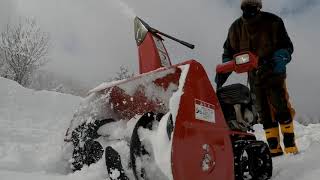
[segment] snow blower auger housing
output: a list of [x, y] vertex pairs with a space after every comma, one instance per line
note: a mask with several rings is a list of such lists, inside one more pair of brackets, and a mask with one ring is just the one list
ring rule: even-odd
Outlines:
[[[65, 141], [66, 156], [72, 170], [79, 170], [84, 167], [102, 161], [111, 180], [126, 180], [130, 179], [143, 180], [218, 180], [269, 179], [272, 174], [272, 163], [270, 153], [266, 144], [257, 140], [253, 134], [245, 132], [241, 128], [235, 129], [230, 128], [230, 119], [225, 119], [226, 110], [222, 108], [219, 100], [222, 96], [218, 98], [202, 65], [195, 60], [189, 60], [176, 65], [172, 65], [161, 36], [174, 40], [190, 48], [195, 48], [192, 44], [176, 39], [153, 28], [137, 17], [135, 21], [135, 38], [138, 46], [140, 75], [130, 79], [109, 83], [105, 83], [90, 91], [88, 98], [81, 104], [80, 108], [75, 114], [67, 131]], [[256, 58], [248, 53], [241, 59], [236, 60], [232, 63], [220, 65], [217, 69], [218, 72], [245, 72], [255, 67]], [[236, 115], [236, 123], [247, 120], [241, 109], [250, 103], [240, 99], [239, 101], [227, 101], [223, 103], [239, 106], [240, 110], [232, 109]], [[219, 92], [227, 97], [234, 92], [238, 92], [234, 87]]]

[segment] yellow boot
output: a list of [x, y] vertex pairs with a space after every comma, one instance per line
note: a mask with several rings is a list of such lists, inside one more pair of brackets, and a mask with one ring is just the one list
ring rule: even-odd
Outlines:
[[280, 125], [282, 134], [283, 134], [284, 139], [283, 139], [285, 147], [285, 152], [288, 154], [296, 154], [298, 153], [298, 149], [295, 142], [294, 126], [292, 121], [291, 123], [287, 124], [282, 124]]
[[279, 127], [275, 127], [273, 128], [265, 129], [266, 138], [269, 145], [270, 153], [271, 151], [271, 156], [274, 157], [278, 156], [283, 155], [283, 151], [280, 145]]

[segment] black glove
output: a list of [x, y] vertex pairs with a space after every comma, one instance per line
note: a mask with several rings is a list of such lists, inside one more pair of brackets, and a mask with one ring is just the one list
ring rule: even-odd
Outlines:
[[256, 76], [261, 80], [266, 78], [272, 76], [273, 72], [274, 64], [273, 62], [268, 62], [266, 63], [261, 65], [257, 68], [256, 72]]

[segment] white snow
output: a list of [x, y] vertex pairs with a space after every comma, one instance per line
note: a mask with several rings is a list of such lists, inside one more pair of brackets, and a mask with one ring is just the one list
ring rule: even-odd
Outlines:
[[213, 157], [208, 153], [210, 148], [211, 147], [207, 144], [204, 144], [202, 148], [203, 148], [204, 152], [206, 152], [206, 153], [203, 160], [202, 161], [202, 170], [205, 172], [209, 171], [211, 166], [213, 165], [214, 166]]
[[[184, 86], [189, 70], [190, 65], [184, 65], [179, 67], [182, 71], [179, 81], [179, 85], [178, 90], [174, 93], [170, 99], [169, 108], [170, 106], [170, 112], [172, 115], [173, 123], [175, 124], [178, 113], [180, 102], [181, 96], [182, 96], [184, 92], [183, 91]], [[171, 164], [171, 157], [172, 141], [166, 143], [167, 145], [168, 146], [163, 145], [161, 149], [164, 153], [165, 154], [160, 153], [156, 159], [161, 169], [170, 180], [174, 180], [173, 179]], [[166, 132], [166, 125], [163, 125], [161, 130], [162, 130], [162, 133]], [[164, 134], [159, 134], [159, 136], [163, 138]], [[173, 133], [172, 135], [171, 139], [173, 137]], [[165, 140], [162, 140], [163, 144], [164, 143], [163, 141]], [[160, 158], [161, 159], [163, 160], [161, 162]], [[167, 165], [165, 166], [162, 165]]]
[[128, 79], [119, 80], [110, 82], [106, 82], [102, 83], [96, 87], [92, 89], [87, 93], [89, 94], [93, 94], [91, 93], [97, 92], [110, 88], [114, 86], [118, 86], [124, 90], [127, 94], [132, 95], [135, 91], [139, 85], [143, 84], [147, 84], [151, 81], [155, 79], [163, 77], [171, 73], [174, 73], [174, 69], [170, 68], [172, 69], [163, 70], [166, 68], [159, 68], [159, 69], [135, 76], [135, 77]]
[[110, 178], [115, 179], [119, 177], [120, 175], [120, 174], [119, 170], [115, 169], [112, 169], [111, 172]]
[[171, 141], [169, 141], [169, 137], [168, 137], [166, 129], [168, 120], [171, 113], [167, 113], [167, 114], [163, 116], [160, 122], [157, 126], [156, 130], [153, 131], [145, 130], [139, 134], [141, 139], [147, 139], [149, 143], [150, 142], [151, 142], [150, 147], [151, 145], [150, 149], [153, 150], [153, 154], [155, 161], [155, 162], [161, 171], [168, 179], [172, 179], [171, 160]]
[[[12, 81], [0, 77], [0, 174], [1, 180], [75, 180], [103, 180], [108, 179], [104, 159], [89, 167], [85, 167], [80, 171], [73, 173], [67, 171], [66, 164], [62, 156], [62, 149], [64, 134], [77, 107], [82, 99], [79, 97], [46, 91], [35, 91], [24, 88]], [[320, 124], [312, 124], [305, 126], [295, 122], [297, 142], [300, 152], [298, 155], [289, 155], [273, 159], [274, 167], [274, 173], [273, 180], [318, 180], [320, 176]], [[160, 143], [152, 144], [155, 149], [155, 159], [162, 172], [167, 175], [171, 172], [170, 167], [165, 165], [170, 163], [169, 156], [171, 147], [167, 146], [168, 142], [164, 129], [166, 121], [162, 121], [158, 126], [158, 131], [152, 133], [150, 137], [155, 138]], [[124, 142], [120, 142], [115, 144], [114, 148], [122, 153], [128, 153], [129, 150]], [[122, 121], [114, 124], [113, 128], [124, 126], [131, 130], [135, 123], [134, 120], [124, 125]], [[255, 128], [257, 137], [262, 140], [265, 140], [262, 127], [258, 124]], [[121, 132], [120, 129], [109, 137], [125, 136], [131, 132]], [[181, 96], [183, 92], [181, 91], [176, 97]], [[117, 177], [117, 171], [113, 174]], [[173, 103], [178, 101], [171, 100]], [[168, 118], [167, 115], [162, 118]]]
[[101, 91], [105, 89], [109, 88], [122, 83], [128, 81], [125, 79], [123, 80], [114, 81], [110, 82], [106, 82], [102, 83], [93, 89], [92, 89], [87, 93], [90, 94], [91, 94], [95, 92]]
[[182, 69], [182, 71], [181, 76], [179, 80], [179, 85], [178, 90], [174, 93], [170, 99], [170, 105], [169, 103], [170, 108], [170, 112], [172, 113], [174, 123], [176, 121], [176, 117], [178, 114], [178, 110], [180, 102], [181, 97], [183, 94], [183, 89], [185, 82], [189, 69], [189, 64], [178, 67]]
[[[307, 126], [304, 126], [295, 121], [296, 140], [300, 153], [296, 155], [288, 155], [276, 158], [273, 159], [274, 168], [273, 175], [273, 180], [297, 180], [301, 179], [308, 180], [318, 180], [320, 176], [320, 158], [319, 154], [320, 150], [320, 124], [311, 124]], [[256, 132], [256, 136], [261, 140], [265, 140], [263, 129], [261, 125], [256, 125], [255, 128]]]
[[[169, 112], [163, 116], [155, 131], [150, 131], [146, 130], [140, 134], [140, 138], [146, 138], [151, 144], [151, 148], [149, 148], [153, 150], [153, 155], [156, 163], [162, 173], [157, 174], [157, 176], [165, 175], [165, 179], [173, 180], [171, 164], [172, 141], [170, 141], [167, 132], [167, 123], [171, 114], [172, 116], [173, 124], [176, 120], [176, 117], [178, 113], [180, 102], [181, 97], [184, 93], [183, 90], [184, 86], [189, 70], [189, 65], [183, 65], [178, 67], [182, 70], [179, 81], [179, 86], [177, 90], [173, 93], [169, 101]], [[174, 135], [171, 135], [171, 139], [172, 137]]]
[[[60, 151], [66, 129], [75, 110], [82, 98], [69, 95], [62, 94], [54, 92], [42, 91], [35, 91], [24, 88], [12, 81], [0, 77], [0, 165], [0, 177], [5, 177], [1, 175], [3, 171], [12, 171], [27, 172], [42, 171], [63, 172], [64, 170], [59, 161]], [[7, 172], [6, 174], [11, 174]]]

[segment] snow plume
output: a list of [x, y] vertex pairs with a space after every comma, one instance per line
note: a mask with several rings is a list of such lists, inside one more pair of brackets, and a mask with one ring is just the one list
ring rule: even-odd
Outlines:
[[129, 6], [127, 3], [121, 0], [111, 0], [116, 7], [120, 9], [122, 13], [129, 17], [130, 19], [134, 19], [136, 16], [136, 14], [132, 8], [130, 7]]

